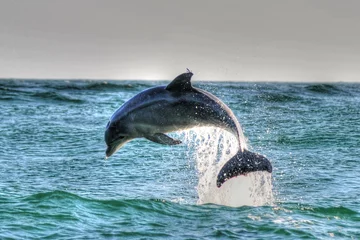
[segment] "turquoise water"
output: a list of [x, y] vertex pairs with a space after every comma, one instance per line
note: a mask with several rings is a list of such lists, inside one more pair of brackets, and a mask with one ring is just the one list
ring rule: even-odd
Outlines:
[[272, 184], [273, 200], [256, 207], [252, 206], [233, 207], [211, 204], [199, 205], [198, 181], [202, 171], [198, 170], [200, 153], [196, 153], [196, 143], [192, 143], [189, 134], [178, 133], [178, 137], [189, 139], [180, 146], [162, 146], [143, 139], [137, 139], [127, 144], [109, 159], [105, 160], [104, 130], [110, 116], [120, 105], [140, 91], [167, 82], [125, 81], [70, 81], [0, 80], [0, 239], [101, 239], [106, 238], [161, 239], [297, 239], [301, 238], [316, 239], [360, 239], [360, 189], [358, 185], [360, 178], [360, 84], [231, 83], [208, 83], [195, 81], [194, 85], [211, 92], [223, 100], [232, 109], [242, 125], [251, 150], [266, 155], [273, 164]]

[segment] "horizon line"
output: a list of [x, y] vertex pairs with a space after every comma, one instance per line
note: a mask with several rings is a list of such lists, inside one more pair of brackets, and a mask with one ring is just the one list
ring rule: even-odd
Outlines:
[[[0, 77], [0, 81], [7, 80], [13, 80], [36, 81], [159, 81], [157, 82], [166, 81], [171, 81], [174, 79], [122, 79], [100, 78], [30, 78], [32, 77], [27, 78], [19, 77], [21, 78], [13, 77]], [[348, 81], [344, 80], [338, 81], [332, 81], [310, 80], [304, 80], [306, 81], [298, 80], [243, 80], [215, 80], [204, 79], [200, 80], [192, 80], [195, 82], [227, 82], [236, 83], [236, 82], [243, 83], [321, 83], [325, 84], [342, 83], [360, 83], [360, 81]]]

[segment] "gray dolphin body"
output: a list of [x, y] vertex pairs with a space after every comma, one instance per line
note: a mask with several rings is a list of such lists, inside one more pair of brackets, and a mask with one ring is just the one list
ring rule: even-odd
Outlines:
[[127, 142], [135, 138], [139, 138], [143, 137], [160, 144], [173, 145], [179, 144], [182, 142], [166, 135], [165, 133], [178, 131], [200, 126], [212, 126], [224, 129], [235, 135], [239, 144], [239, 149], [236, 155], [231, 158], [223, 167], [220, 171], [217, 178], [217, 186], [219, 187], [227, 180], [233, 177], [250, 172], [259, 171], [265, 171], [272, 172], [272, 167], [270, 161], [263, 156], [247, 151], [242, 143], [243, 135], [240, 125], [230, 108], [225, 105], [222, 101], [213, 95], [201, 89], [195, 88], [191, 86], [191, 78], [193, 74], [189, 71], [178, 76], [168, 86], [160, 86], [148, 89], [141, 92], [122, 105], [111, 117], [107, 125], [105, 133], [105, 141], [107, 145], [106, 156], [109, 157], [113, 154]]

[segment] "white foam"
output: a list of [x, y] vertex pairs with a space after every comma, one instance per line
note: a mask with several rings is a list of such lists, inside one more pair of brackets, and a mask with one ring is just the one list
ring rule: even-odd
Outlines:
[[[256, 172], [250, 173], [245, 176], [239, 176], [226, 181], [219, 189], [216, 185], [217, 175], [223, 165], [233, 156], [238, 152], [238, 143], [234, 136], [227, 132], [217, 128], [205, 127], [184, 131], [184, 141], [189, 147], [188, 153], [195, 162], [195, 167], [197, 171], [198, 179], [197, 191], [198, 195], [198, 204], [203, 204], [210, 203], [234, 207], [243, 206], [261, 206], [273, 203], [272, 183], [271, 174], [266, 172]], [[246, 142], [242, 138], [241, 142]]]

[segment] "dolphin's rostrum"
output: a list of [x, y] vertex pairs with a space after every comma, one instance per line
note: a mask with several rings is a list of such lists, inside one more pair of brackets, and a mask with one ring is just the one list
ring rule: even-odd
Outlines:
[[219, 187], [227, 180], [233, 177], [250, 172], [259, 171], [265, 171], [272, 172], [272, 167], [270, 161], [263, 156], [253, 153], [245, 149], [244, 138], [240, 125], [230, 108], [224, 104], [221, 100], [208, 92], [191, 86], [191, 79], [193, 73], [189, 71], [176, 77], [169, 85], [150, 88], [141, 92], [122, 105], [111, 117], [105, 132], [105, 141], [107, 145], [106, 156], [109, 157], [113, 154], [127, 142], [135, 138], [139, 138], [143, 137], [157, 143], [169, 145], [181, 144], [181, 140], [173, 139], [164, 133], [179, 131], [199, 126], [212, 126], [224, 129], [235, 135], [239, 144], [239, 149], [236, 155], [231, 158], [222, 168], [219, 173], [217, 179], [217, 186]]

